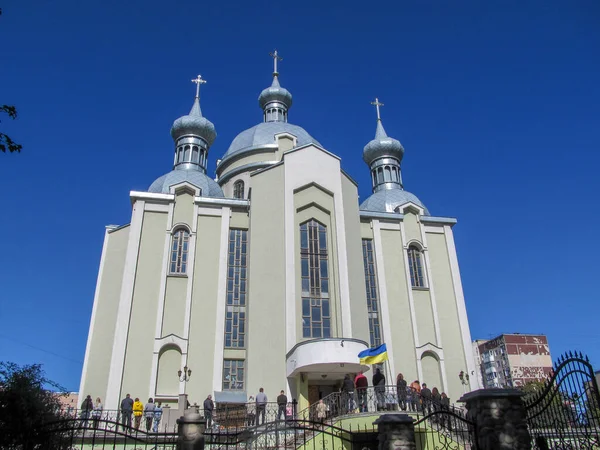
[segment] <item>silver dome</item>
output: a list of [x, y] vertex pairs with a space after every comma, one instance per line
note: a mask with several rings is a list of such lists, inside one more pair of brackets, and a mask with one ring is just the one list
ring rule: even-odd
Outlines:
[[198, 97], [195, 98], [194, 104], [189, 114], [176, 119], [173, 124], [171, 130], [171, 136], [176, 141], [181, 137], [185, 135], [194, 135], [202, 137], [207, 143], [209, 147], [212, 145], [216, 137], [216, 131], [212, 122], [202, 116]]
[[237, 154], [248, 150], [267, 145], [276, 145], [275, 134], [286, 132], [296, 136], [297, 140], [297, 146], [301, 146], [312, 143], [321, 146], [319, 142], [310, 135], [301, 127], [285, 122], [264, 122], [242, 132], [233, 140], [223, 159], [232, 155]]
[[272, 102], [282, 103], [288, 110], [292, 105], [292, 96], [290, 92], [286, 89], [280, 86], [277, 75], [274, 75], [273, 81], [271, 86], [263, 90], [259, 96], [258, 100], [260, 105], [261, 109], [264, 109], [266, 105]]
[[205, 174], [195, 169], [188, 170], [184, 169], [176, 169], [156, 179], [149, 188], [147, 192], [156, 193], [170, 193], [170, 187], [183, 182], [188, 182], [201, 190], [201, 196], [206, 197], [224, 197], [223, 191], [217, 183]]
[[368, 143], [364, 148], [363, 153], [363, 160], [369, 165], [378, 158], [385, 157], [393, 157], [401, 161], [404, 154], [404, 148], [398, 140], [388, 137], [380, 120], [378, 120], [375, 138]]
[[414, 203], [424, 209], [424, 215], [430, 215], [429, 212], [423, 203], [413, 194], [407, 191], [399, 189], [384, 189], [374, 193], [363, 202], [360, 206], [360, 210], [364, 211], [385, 212], [395, 212], [396, 208], [410, 202]]

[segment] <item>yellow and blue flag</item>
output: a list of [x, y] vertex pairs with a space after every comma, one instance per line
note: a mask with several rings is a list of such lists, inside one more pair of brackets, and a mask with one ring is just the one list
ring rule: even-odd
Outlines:
[[361, 364], [369, 365], [370, 364], [377, 364], [382, 362], [388, 360], [387, 348], [385, 343], [377, 347], [368, 349], [361, 352], [358, 355]]

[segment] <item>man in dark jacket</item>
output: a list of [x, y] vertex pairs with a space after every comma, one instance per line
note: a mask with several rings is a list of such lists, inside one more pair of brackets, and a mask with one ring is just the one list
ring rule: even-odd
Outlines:
[[344, 405], [347, 409], [346, 413], [349, 413], [353, 411], [355, 407], [354, 404], [354, 392], [355, 386], [353, 381], [349, 374], [346, 374], [344, 380], [343, 379], [342, 390], [344, 400], [342, 400]]
[[284, 392], [283, 390], [282, 390], [277, 398], [278, 410], [277, 416], [277, 420], [279, 420], [282, 415], [284, 420], [286, 419], [286, 409], [288, 401], [287, 397]]
[[125, 427], [131, 427], [131, 416], [133, 412], [133, 405], [134, 401], [130, 396], [130, 394], [126, 394], [126, 398], [122, 399], [120, 407], [121, 411], [121, 418], [122, 424], [126, 431], [127, 431]]
[[80, 425], [82, 427], [86, 427], [87, 425], [87, 421], [90, 417], [91, 413], [93, 409], [93, 402], [91, 396], [92, 395], [87, 395], [81, 406], [81, 411], [80, 416], [81, 420]]
[[203, 403], [204, 415], [207, 422], [207, 429], [210, 430], [212, 426], [212, 420], [214, 407], [214, 403], [212, 399], [212, 396], [209, 394]]
[[377, 368], [374, 375], [372, 379], [377, 400], [377, 410], [381, 411], [385, 409], [385, 381], [386, 383], [385, 377], [381, 372], [380, 368]]
[[422, 383], [421, 397], [423, 412], [423, 414], [427, 414], [431, 412], [432, 397], [432, 393], [430, 389], [428, 388], [426, 383]]

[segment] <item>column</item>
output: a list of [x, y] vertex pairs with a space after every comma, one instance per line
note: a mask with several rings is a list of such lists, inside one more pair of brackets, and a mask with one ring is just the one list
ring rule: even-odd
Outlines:
[[466, 394], [458, 401], [466, 403], [467, 419], [473, 422], [475, 426], [478, 448], [482, 450], [531, 450], [531, 438], [527, 426], [525, 406], [522, 399], [522, 393], [515, 389], [481, 389]]

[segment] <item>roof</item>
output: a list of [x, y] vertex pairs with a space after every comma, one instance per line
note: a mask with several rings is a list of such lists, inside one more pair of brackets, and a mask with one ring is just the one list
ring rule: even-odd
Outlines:
[[423, 208], [426, 215], [430, 215], [429, 212], [423, 203], [413, 194], [407, 191], [400, 189], [383, 189], [374, 193], [363, 202], [360, 204], [360, 210], [365, 211], [388, 212], [395, 212], [396, 208], [405, 204], [411, 202]]
[[217, 183], [201, 171], [194, 169], [176, 169], [160, 177], [153, 182], [147, 192], [158, 193], [170, 193], [170, 187], [183, 182], [187, 182], [201, 189], [201, 195], [205, 197], [224, 197], [223, 191]]
[[293, 135], [297, 138], [297, 146], [300, 146], [312, 143], [316, 144], [320, 146], [320, 143], [301, 127], [285, 122], [265, 122], [259, 124], [240, 133], [236, 137], [232, 142], [223, 159], [235, 154], [239, 154], [247, 150], [266, 145], [272, 144], [276, 144], [275, 137], [276, 134], [287, 132]]

